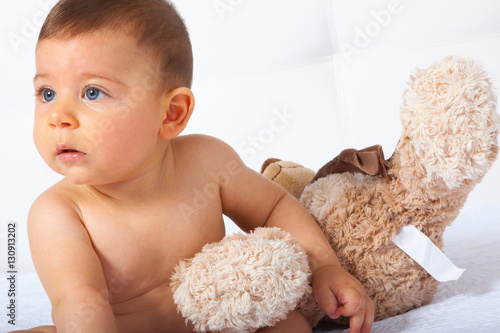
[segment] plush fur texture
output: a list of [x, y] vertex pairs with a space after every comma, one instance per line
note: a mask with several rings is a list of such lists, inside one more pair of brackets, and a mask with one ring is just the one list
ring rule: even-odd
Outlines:
[[238, 233], [226, 237], [220, 242], [206, 245], [194, 258], [180, 262], [174, 273], [171, 286], [174, 292], [174, 300], [183, 316], [193, 324], [197, 332], [252, 332], [261, 327], [272, 326], [286, 317], [287, 313], [293, 310], [300, 299], [313, 293], [309, 284], [310, 272], [307, 254], [293, 237], [289, 233], [277, 228], [258, 228], [249, 234]]
[[[429, 302], [437, 290], [438, 282], [395, 245], [391, 240], [407, 224], [413, 225], [429, 237], [438, 247], [442, 248], [444, 229], [453, 222], [466, 200], [469, 193], [490, 168], [498, 153], [499, 120], [495, 108], [496, 97], [490, 80], [480, 66], [469, 59], [448, 57], [425, 70], [417, 70], [411, 77], [401, 110], [402, 135], [393, 155], [390, 159], [389, 179], [354, 173], [332, 174], [313, 182], [305, 188], [300, 200], [315, 218], [324, 232], [344, 267], [361, 281], [375, 305], [377, 320], [396, 315]], [[312, 312], [306, 307], [303, 311]]]
[[[407, 224], [411, 224], [427, 235], [437, 246], [442, 247], [445, 228], [456, 218], [469, 193], [490, 168], [498, 154], [499, 119], [495, 107], [496, 97], [490, 80], [481, 67], [469, 59], [449, 57], [425, 70], [418, 70], [411, 76], [401, 109], [402, 133], [394, 154], [389, 161], [388, 178], [354, 173], [330, 174], [309, 183], [315, 174], [298, 164], [274, 160], [265, 163], [263, 173], [297, 196], [315, 218], [345, 268], [359, 279], [374, 302], [377, 320], [401, 313], [429, 302], [437, 290], [438, 283], [390, 240]], [[314, 325], [325, 315], [315, 301], [308, 283], [310, 273], [306, 253], [289, 234], [278, 229], [260, 228], [250, 235], [234, 234], [217, 243], [207, 245], [192, 259], [181, 261], [172, 278], [174, 300], [183, 316], [194, 324], [196, 331], [249, 332], [261, 327], [274, 325], [293, 309], [299, 309]]]

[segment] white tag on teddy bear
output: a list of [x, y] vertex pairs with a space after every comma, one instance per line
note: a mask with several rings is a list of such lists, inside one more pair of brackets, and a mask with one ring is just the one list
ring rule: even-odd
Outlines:
[[392, 241], [402, 250], [425, 269], [430, 275], [438, 281], [441, 282], [456, 280], [460, 277], [465, 270], [457, 267], [451, 261], [428, 237], [415, 227], [411, 225], [406, 225], [399, 234], [393, 237]]

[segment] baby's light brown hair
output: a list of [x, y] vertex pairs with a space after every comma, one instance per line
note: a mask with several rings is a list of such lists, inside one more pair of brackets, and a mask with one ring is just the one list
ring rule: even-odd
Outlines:
[[136, 38], [138, 47], [144, 47], [149, 50], [160, 64], [159, 68], [162, 88], [169, 90], [180, 86], [191, 87], [193, 71], [193, 60], [192, 49], [187, 29], [182, 19], [172, 4], [166, 0], [60, 0], [52, 9], [48, 15], [40, 31], [38, 42], [52, 38], [71, 38], [88, 33], [101, 32], [123, 32], [131, 34]]

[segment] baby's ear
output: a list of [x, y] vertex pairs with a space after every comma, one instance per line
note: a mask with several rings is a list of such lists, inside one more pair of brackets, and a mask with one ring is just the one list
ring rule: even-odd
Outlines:
[[165, 110], [165, 117], [159, 132], [160, 136], [165, 139], [172, 139], [179, 135], [185, 128], [190, 118], [194, 108], [194, 96], [191, 90], [185, 87], [179, 87], [168, 92], [166, 96], [167, 100], [167, 110]]

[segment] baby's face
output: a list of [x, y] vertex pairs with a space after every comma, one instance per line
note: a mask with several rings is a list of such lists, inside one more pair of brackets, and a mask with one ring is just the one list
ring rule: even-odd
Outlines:
[[66, 176], [74, 183], [98, 185], [131, 179], [147, 169], [152, 157], [164, 143], [158, 134], [167, 106], [158, 85], [159, 81], [153, 58], [140, 48], [132, 37], [122, 34], [109, 33], [104, 35], [90, 34], [68, 39], [50, 39], [39, 42], [36, 53], [36, 73], [34, 81], [36, 94], [34, 136], [35, 145], [44, 160], [53, 170]]

